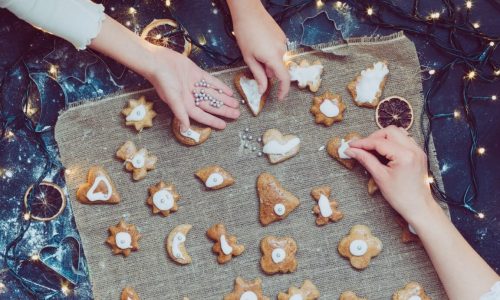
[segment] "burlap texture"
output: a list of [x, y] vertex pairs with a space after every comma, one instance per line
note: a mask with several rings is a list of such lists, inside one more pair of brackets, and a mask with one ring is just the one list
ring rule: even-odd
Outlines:
[[[390, 299], [392, 293], [409, 281], [419, 281], [434, 299], [446, 299], [445, 293], [426, 253], [419, 243], [403, 244], [400, 239], [401, 229], [395, 222], [395, 213], [380, 196], [370, 197], [367, 192], [368, 175], [360, 166], [351, 172], [328, 156], [325, 150], [319, 150], [331, 136], [342, 136], [355, 130], [365, 136], [377, 129], [374, 119], [374, 109], [356, 108], [345, 86], [363, 69], [380, 60], [388, 61], [390, 73], [383, 96], [398, 95], [408, 99], [414, 108], [416, 120], [410, 132], [421, 145], [423, 141], [419, 126], [422, 101], [418, 59], [413, 43], [401, 34], [378, 39], [359, 39], [346, 45], [322, 47], [322, 51], [304, 52], [292, 58], [296, 61], [320, 59], [324, 66], [323, 81], [317, 95], [327, 90], [341, 94], [347, 106], [344, 121], [327, 128], [317, 125], [309, 112], [313, 94], [306, 90], [299, 90], [294, 83], [286, 102], [277, 102], [275, 86], [262, 113], [254, 118], [246, 107], [241, 108], [242, 116], [223, 131], [215, 132], [205, 144], [189, 149], [176, 142], [170, 130], [171, 114], [152, 90], [119, 96], [71, 108], [60, 116], [55, 130], [63, 163], [71, 171], [67, 177], [74, 213], [89, 266], [95, 299], [118, 299], [122, 288], [132, 285], [143, 299], [182, 299], [183, 295], [192, 299], [220, 299], [232, 290], [235, 277], [242, 276], [247, 279], [262, 278], [265, 294], [274, 299], [279, 291], [286, 291], [291, 284], [299, 285], [306, 279], [312, 280], [319, 288], [323, 299], [337, 299], [342, 291], [351, 290], [370, 299]], [[286, 188], [301, 199], [301, 205], [283, 221], [264, 227], [258, 221], [259, 210], [255, 179], [261, 172], [268, 172], [276, 176]], [[294, 133], [302, 139], [302, 145], [298, 156], [277, 165], [270, 165], [265, 157], [257, 158], [256, 153], [242, 146], [240, 135], [247, 126], [254, 138], [271, 128], [276, 128], [285, 134]], [[364, 224], [372, 228], [373, 234], [381, 239], [385, 248], [366, 270], [358, 271], [336, 252], [338, 243], [354, 224]], [[267, 276], [261, 273], [259, 241], [267, 235], [292, 236], [298, 244], [298, 269], [294, 274]], [[94, 164], [103, 166], [109, 171], [122, 197], [120, 205], [102, 206], [83, 205], [75, 201], [76, 187], [86, 180], [87, 170]], [[115, 158], [115, 152], [127, 139], [147, 148], [159, 158], [157, 169], [149, 173], [144, 181], [133, 182], [120, 161]], [[212, 243], [205, 235], [206, 230], [216, 222], [221, 222], [247, 247], [243, 255], [224, 265], [219, 265], [211, 251]], [[127, 258], [112, 255], [110, 248], [105, 243], [109, 227], [118, 223], [121, 218], [136, 225], [141, 232], [140, 249]], [[340, 222], [317, 228], [311, 209], [315, 203], [310, 196], [311, 189], [319, 185], [330, 185], [345, 217]], [[179, 211], [166, 218], [152, 214], [145, 201], [148, 196], [147, 188], [161, 180], [174, 183], [181, 195]], [[136, 98], [143, 94], [154, 101], [158, 116], [154, 121], [154, 127], [139, 133], [124, 124], [124, 119], [120, 112], [129, 98]], [[169, 259], [165, 250], [166, 236], [175, 226], [187, 223], [194, 225], [186, 243], [194, 263], [180, 267]], [[235, 176], [236, 182], [233, 186], [217, 191], [206, 191], [194, 176], [195, 170], [210, 164], [219, 164]], [[240, 68], [216, 73], [219, 78], [231, 86], [235, 74]], [[437, 166], [436, 159], [432, 156], [432, 166]]]

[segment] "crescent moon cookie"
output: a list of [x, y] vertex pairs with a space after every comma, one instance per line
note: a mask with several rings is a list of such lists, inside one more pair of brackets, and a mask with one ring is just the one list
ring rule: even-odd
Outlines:
[[362, 107], [375, 108], [378, 104], [383, 91], [389, 70], [385, 61], [380, 61], [373, 64], [373, 66], [364, 70], [352, 81], [347, 86], [347, 88], [351, 94], [356, 105]]
[[155, 169], [157, 160], [156, 156], [149, 154], [148, 150], [145, 148], [138, 150], [135, 144], [131, 141], [127, 141], [117, 150], [116, 155], [118, 158], [124, 161], [125, 169], [130, 172], [132, 172], [132, 176], [135, 181], [138, 181], [145, 178], [148, 171]]
[[146, 201], [149, 206], [151, 206], [153, 214], [160, 214], [166, 217], [170, 214], [178, 210], [178, 206], [177, 202], [181, 196], [177, 192], [173, 184], [167, 184], [163, 181], [159, 181], [156, 185], [149, 187], [149, 193], [150, 195]]
[[263, 296], [262, 287], [262, 279], [258, 278], [252, 281], [246, 281], [240, 277], [236, 277], [234, 287], [232, 292], [224, 296], [223, 300], [270, 300], [270, 297]]
[[408, 282], [410, 283], [406, 284], [404, 288], [397, 291], [393, 294], [392, 299], [393, 300], [431, 300], [431, 299], [426, 293], [424, 289], [419, 283], [415, 282]]
[[362, 298], [357, 296], [354, 292], [350, 291], [344, 291], [340, 296], [339, 300], [367, 300], [366, 298]]
[[135, 225], [131, 224], [127, 224], [124, 220], [121, 220], [116, 226], [112, 226], [108, 228], [109, 233], [109, 237], [106, 241], [112, 249], [113, 255], [122, 254], [126, 257], [130, 256], [131, 251], [136, 251], [139, 249], [138, 240], [141, 236], [137, 230]]
[[208, 139], [211, 134], [212, 130], [210, 127], [201, 127], [191, 123], [191, 127], [185, 132], [181, 132], [180, 127], [180, 121], [174, 117], [172, 121], [171, 127], [175, 138], [181, 143], [187, 146], [194, 146], [199, 145], [203, 143]]
[[192, 260], [186, 249], [185, 244], [186, 239], [187, 235], [193, 226], [189, 224], [183, 224], [176, 227], [169, 233], [166, 246], [167, 252], [171, 259], [177, 263], [182, 265], [191, 264]]
[[327, 146], [327, 151], [330, 156], [338, 161], [347, 168], [351, 170], [356, 164], [356, 160], [351, 159], [346, 153], [345, 155], [345, 150], [349, 148], [349, 142], [353, 140], [363, 138], [357, 132], [353, 132], [348, 134], [343, 138], [334, 137], [328, 141]]
[[222, 168], [222, 167], [215, 165], [211, 166], [208, 166], [198, 170], [195, 174], [204, 184], [206, 188], [213, 190], [217, 190], [232, 185], [235, 181], [231, 174]]
[[331, 126], [333, 123], [343, 121], [343, 112], [345, 111], [346, 107], [342, 100], [340, 95], [334, 94], [327, 92], [320, 96], [314, 97], [310, 112], [314, 115], [316, 123], [325, 125], [326, 126]]
[[372, 258], [378, 255], [382, 249], [382, 242], [377, 238], [373, 236], [370, 229], [364, 225], [354, 225], [351, 229], [348, 235], [341, 240], [338, 246], [338, 250], [341, 256], [348, 258], [353, 267], [360, 270], [367, 268]]
[[300, 289], [294, 286], [289, 288], [287, 293], [280, 292], [278, 295], [278, 300], [316, 300], [320, 298], [320, 293], [316, 286], [309, 280], [305, 280]]
[[321, 77], [323, 70], [323, 66], [319, 60], [315, 61], [311, 64], [306, 60], [302, 60], [299, 65], [292, 61], [290, 61], [287, 65], [289, 72], [291, 81], [297, 81], [298, 87], [302, 89], [308, 87], [311, 92], [317, 92], [321, 83]]
[[268, 83], [267, 88], [262, 95], [259, 91], [258, 83], [257, 82], [249, 71], [245, 71], [237, 74], [234, 79], [234, 84], [239, 93], [244, 99], [251, 111], [254, 116], [257, 116], [262, 110], [265, 104], [266, 100], [270, 93], [272, 86], [272, 81], [268, 79]]
[[401, 228], [402, 228], [401, 239], [403, 243], [408, 243], [420, 241], [419, 240], [418, 236], [414, 228], [404, 220], [404, 218], [397, 214], [396, 221]]
[[120, 300], [140, 300], [140, 299], [137, 293], [133, 288], [129, 287], [125, 287], [122, 291], [120, 298]]
[[343, 218], [342, 212], [337, 209], [338, 203], [334, 200], [330, 200], [331, 188], [327, 186], [322, 186], [311, 189], [311, 195], [317, 202], [319, 204], [314, 206], [313, 211], [317, 216], [316, 220], [316, 224], [319, 226], [325, 225], [331, 222], [336, 222]]
[[299, 206], [300, 201], [296, 196], [284, 189], [279, 181], [275, 177], [268, 173], [261, 173], [257, 180], [257, 187], [260, 205], [260, 222], [265, 226], [271, 223], [285, 219], [289, 214]]
[[126, 126], [134, 126], [137, 131], [141, 131], [145, 128], [153, 127], [153, 119], [157, 114], [153, 109], [153, 102], [146, 101], [145, 97], [141, 96], [138, 100], [130, 99], [127, 107], [120, 112], [125, 116], [125, 122]]
[[268, 236], [261, 240], [260, 248], [261, 248], [262, 255], [260, 263], [262, 269], [265, 273], [270, 275], [278, 273], [288, 273], [295, 272], [297, 267], [297, 261], [295, 257], [297, 250], [296, 242], [290, 237], [279, 238], [274, 236]]
[[294, 156], [299, 152], [300, 148], [300, 139], [296, 136], [291, 134], [287, 135], [283, 135], [279, 130], [275, 129], [269, 129], [263, 134], [262, 140], [264, 145], [262, 151], [264, 153], [268, 155], [269, 160], [271, 164], [276, 164], [286, 160]]
[[77, 200], [84, 204], [116, 204], [120, 202], [120, 196], [116, 189], [114, 184], [107, 172], [103, 167], [98, 166], [94, 166], [89, 169], [87, 180], [87, 182], [82, 184], [78, 187], [77, 194]]
[[228, 234], [224, 225], [222, 224], [215, 224], [207, 231], [207, 235], [210, 239], [214, 241], [214, 246], [213, 244], [212, 250], [217, 256], [217, 260], [219, 264], [223, 264], [230, 261], [233, 256], [238, 256], [242, 254], [245, 249], [244, 245], [237, 245], [237, 238]]

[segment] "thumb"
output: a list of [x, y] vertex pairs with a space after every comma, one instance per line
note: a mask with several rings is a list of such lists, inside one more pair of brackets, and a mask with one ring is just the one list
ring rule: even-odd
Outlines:
[[180, 124], [180, 132], [184, 132], [190, 128], [190, 122], [188, 114], [182, 102], [172, 102], [170, 106], [171, 109], [176, 118], [179, 120]]
[[351, 147], [346, 149], [345, 153], [352, 158], [357, 160], [371, 175], [377, 181], [383, 177], [387, 175], [387, 167], [380, 162], [374, 155], [362, 149], [361, 149]]
[[262, 64], [252, 57], [248, 57], [244, 59], [246, 63], [250, 69], [253, 75], [253, 76], [257, 82], [259, 87], [259, 93], [263, 93], [266, 91], [268, 83], [268, 78], [267, 78], [265, 70]]

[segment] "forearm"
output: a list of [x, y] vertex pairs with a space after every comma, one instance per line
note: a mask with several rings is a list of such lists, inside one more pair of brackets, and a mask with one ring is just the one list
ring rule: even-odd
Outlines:
[[227, 2], [233, 21], [233, 23], [235, 19], [244, 18], [246, 14], [247, 15], [250, 10], [255, 10], [264, 9], [264, 8], [260, 0], [227, 0]]

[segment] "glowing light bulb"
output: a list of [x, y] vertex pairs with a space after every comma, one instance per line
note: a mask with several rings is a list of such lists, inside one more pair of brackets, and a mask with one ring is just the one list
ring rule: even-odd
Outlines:
[[496, 76], [500, 76], [500, 69], [496, 70], [494, 72], [495, 77]]
[[128, 11], [129, 14], [133, 15], [137, 13], [137, 11], [134, 7], [130, 7]]
[[169, 7], [171, 6], [171, 0], [166, 0], [165, 3], [166, 6]]
[[324, 2], [321, 0], [317, 0], [316, 3], [317, 8], [320, 8], [324, 6]]
[[199, 38], [199, 44], [203, 46], [206, 45], [207, 42], [205, 36], [201, 35]]
[[483, 219], [485, 218], [485, 214], [481, 212], [477, 214], [478, 218]]
[[433, 75], [437, 72], [433, 69], [432, 69], [428, 71], [429, 75]]
[[440, 18], [440, 13], [438, 12], [431, 12], [429, 16], [430, 19], [436, 20]]
[[489, 46], [493, 47], [495, 44], [493, 41], [490, 41], [489, 44]]
[[473, 5], [473, 2], [469, 0], [465, 2], [465, 5], [467, 9], [471, 9]]
[[66, 296], [70, 294], [71, 292], [71, 290], [67, 282], [62, 282], [61, 285], [61, 292]]
[[430, 184], [434, 183], [434, 178], [432, 176], [428, 176], [426, 180], [427, 183]]
[[131, 22], [130, 21], [126, 21], [125, 24], [126, 26], [130, 27], [131, 26]]
[[493, 101], [497, 100], [497, 96], [496, 95], [492, 95], [491, 98]]
[[470, 80], [474, 79], [476, 76], [476, 72], [472, 70], [473, 71], [471, 71], [467, 74], [467, 78]]
[[336, 0], [335, 7], [339, 9], [340, 8], [341, 8], [343, 4], [341, 1], [337, 1]]
[[7, 139], [10, 139], [14, 137], [16, 135], [10, 130], [8, 130], [5, 135]]
[[455, 110], [453, 114], [453, 115], [455, 119], [459, 119], [461, 116], [461, 114], [459, 110]]
[[52, 76], [57, 77], [58, 71], [58, 67], [55, 65], [50, 65], [49, 72]]
[[39, 256], [38, 254], [34, 254], [31, 256], [31, 260], [34, 261], [38, 261], [40, 257]]
[[370, 16], [374, 14], [374, 11], [372, 7], [368, 7], [367, 10], [367, 14]]
[[478, 29], [480, 27], [480, 23], [479, 22], [475, 22], [473, 23], [472, 24], [473, 28]]
[[30, 219], [30, 213], [25, 213], [23, 216], [24, 220], [26, 220], [26, 221]]
[[477, 153], [480, 155], [484, 155], [486, 151], [487, 150], [483, 147], [479, 147], [477, 150]]

